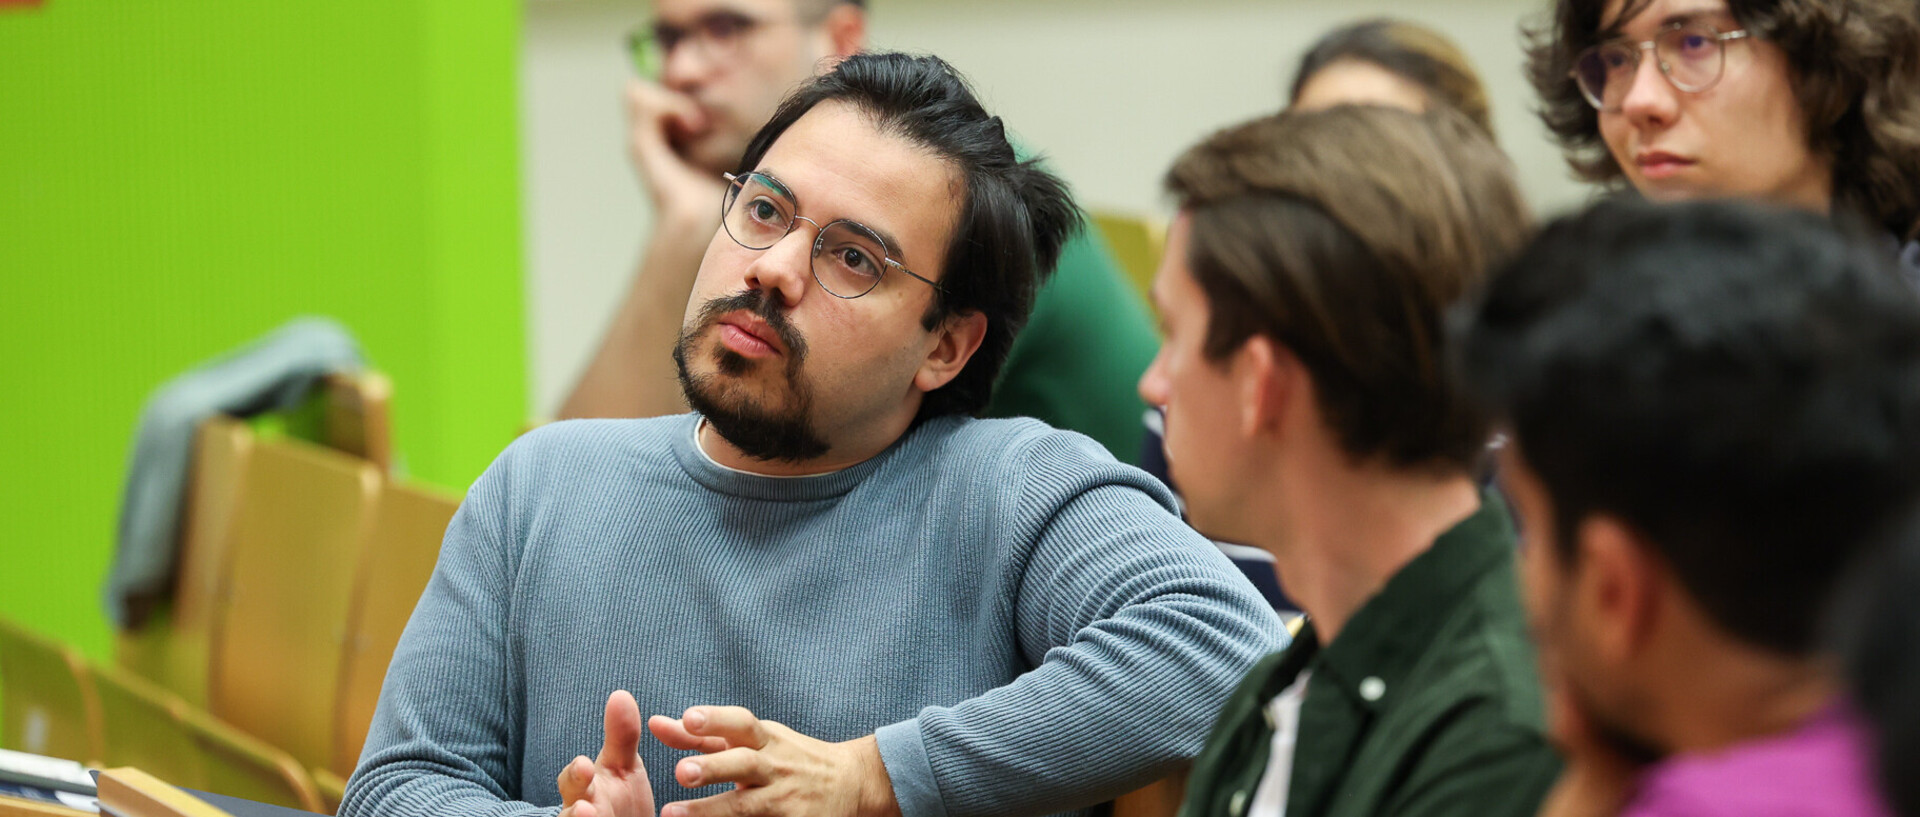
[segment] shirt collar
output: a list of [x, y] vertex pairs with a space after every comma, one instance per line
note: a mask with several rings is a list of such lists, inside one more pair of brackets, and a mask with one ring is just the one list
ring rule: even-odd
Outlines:
[[[1317, 664], [1326, 670], [1316, 675], [1316, 683], [1334, 685], [1359, 706], [1375, 710], [1400, 690], [1448, 619], [1451, 610], [1464, 602], [1471, 585], [1513, 555], [1517, 541], [1508, 508], [1496, 491], [1482, 489], [1479, 509], [1436, 539], [1433, 546], [1410, 561], [1355, 613], [1332, 645], [1321, 648]], [[1302, 639], [1317, 643], [1317, 636], [1302, 632]]]

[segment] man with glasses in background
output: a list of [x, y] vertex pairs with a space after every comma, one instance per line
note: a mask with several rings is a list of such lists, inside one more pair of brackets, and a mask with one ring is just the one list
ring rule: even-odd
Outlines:
[[[630, 154], [652, 201], [654, 227], [630, 288], [583, 375], [559, 410], [562, 418], [658, 416], [686, 410], [674, 383], [669, 351], [705, 240], [717, 226], [720, 173], [734, 170], [747, 141], [788, 91], [866, 45], [865, 3], [840, 0], [656, 0], [653, 21], [628, 37], [639, 77], [629, 81]], [[1150, 362], [1158, 342], [1145, 306], [1092, 233], [1082, 230], [1073, 236], [1034, 306], [1030, 324], [1010, 353], [986, 416], [1028, 416], [1092, 436], [1123, 462], [1138, 462], [1144, 430], [1132, 383]]]
[[1920, 9], [1914, 0], [1556, 0], [1548, 24], [1528, 32], [1529, 77], [1542, 98], [1541, 116], [1565, 150], [1575, 172], [1590, 181], [1630, 186], [1649, 199], [1662, 201], [1728, 196], [1754, 198], [1831, 215], [1843, 224], [1873, 231], [1889, 253], [1898, 253], [1909, 278], [1920, 284], [1920, 82]]
[[[1081, 219], [1061, 183], [1016, 152], [956, 73], [935, 57], [855, 55], [786, 99], [713, 194], [720, 222], [709, 237], [671, 356], [693, 415], [554, 423], [517, 440], [474, 485], [448, 530], [439, 563], [396, 651], [361, 761], [340, 810], [346, 816], [440, 813], [587, 817], [727, 814], [840, 815], [1032, 815], [1081, 810], [1176, 770], [1197, 752], [1226, 692], [1258, 657], [1286, 644], [1282, 624], [1235, 568], [1172, 513], [1173, 497], [1143, 472], [1116, 463], [1092, 441], [1027, 420], [977, 420], [1040, 281]], [[597, 759], [574, 755], [599, 740]]]

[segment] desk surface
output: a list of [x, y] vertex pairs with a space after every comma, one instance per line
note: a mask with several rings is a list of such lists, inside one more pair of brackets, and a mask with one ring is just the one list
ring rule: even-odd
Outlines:
[[227, 812], [234, 817], [313, 817], [314, 813], [275, 805], [266, 804], [234, 797], [191, 789], [181, 789], [207, 803]]

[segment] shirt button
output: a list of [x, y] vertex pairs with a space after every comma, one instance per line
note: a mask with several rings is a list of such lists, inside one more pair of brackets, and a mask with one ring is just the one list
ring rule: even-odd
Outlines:
[[1358, 690], [1361, 697], [1370, 702], [1378, 701], [1385, 694], [1386, 688], [1384, 681], [1377, 677], [1368, 677], [1361, 682]]
[[1244, 789], [1235, 792], [1231, 798], [1229, 804], [1229, 814], [1233, 817], [1240, 817], [1245, 813], [1245, 809], [1247, 798], [1247, 793]]

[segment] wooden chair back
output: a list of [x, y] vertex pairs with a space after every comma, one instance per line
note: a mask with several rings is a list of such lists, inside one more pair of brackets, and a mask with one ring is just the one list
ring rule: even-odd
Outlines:
[[103, 752], [100, 765], [110, 767], [136, 767], [175, 786], [205, 790], [208, 783], [200, 752], [185, 723], [184, 713], [191, 709], [176, 695], [147, 680], [116, 668], [95, 668], [94, 676], [101, 703], [103, 726]]
[[206, 776], [206, 791], [258, 802], [315, 812], [325, 812], [325, 805], [306, 769], [291, 755], [196, 710], [188, 710], [183, 713], [183, 722], [195, 744]]
[[329, 375], [322, 383], [322, 443], [326, 446], [373, 462], [382, 473], [391, 473], [393, 465], [393, 448], [390, 412], [391, 380], [383, 374], [371, 371], [353, 375], [341, 374]]
[[340, 775], [350, 775], [358, 760], [388, 666], [403, 630], [433, 570], [446, 529], [459, 504], [458, 498], [422, 488], [389, 483], [384, 489], [357, 570], [342, 662], [331, 770]]
[[231, 528], [237, 508], [242, 501], [241, 488], [256, 438], [246, 423], [228, 416], [216, 416], [204, 422], [196, 435], [193, 464], [184, 510], [179, 563], [173, 598], [164, 614], [138, 631], [117, 633], [114, 662], [119, 666], [174, 693], [191, 706], [206, 708], [211, 636], [225, 569]]
[[0, 747], [91, 764], [100, 757], [101, 719], [98, 701], [84, 660], [72, 647], [48, 640], [8, 621], [0, 619]]
[[333, 718], [348, 603], [355, 567], [383, 480], [377, 468], [367, 461], [297, 440], [259, 440], [240, 488], [245, 498], [235, 516], [211, 648], [209, 709], [214, 716], [286, 750], [304, 764], [320, 767], [331, 761]]

